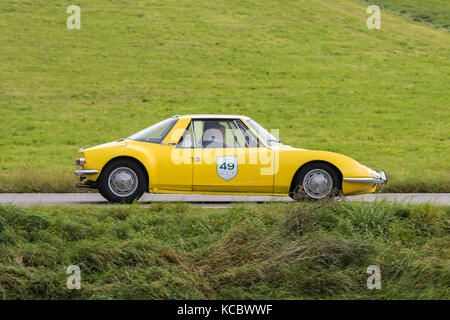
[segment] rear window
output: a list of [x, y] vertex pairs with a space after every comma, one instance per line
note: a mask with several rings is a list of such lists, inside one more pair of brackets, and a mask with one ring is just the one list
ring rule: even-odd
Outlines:
[[129, 139], [146, 142], [157, 143], [161, 143], [165, 137], [175, 124], [178, 120], [178, 118], [170, 118], [157, 123], [143, 130], [136, 133], [129, 137]]

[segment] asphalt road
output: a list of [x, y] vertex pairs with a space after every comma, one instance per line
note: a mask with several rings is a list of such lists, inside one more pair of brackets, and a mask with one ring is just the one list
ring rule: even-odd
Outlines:
[[[10, 204], [27, 206], [38, 205], [76, 205], [91, 204], [98, 205], [107, 204], [107, 202], [99, 193], [4, 193], [0, 195], [0, 204]], [[231, 203], [240, 202], [262, 203], [267, 202], [284, 202], [293, 201], [288, 197], [262, 196], [202, 195], [172, 194], [145, 194], [138, 202], [145, 204], [153, 202], [187, 202], [203, 206], [209, 208], [215, 208], [228, 207]], [[432, 203], [442, 205], [450, 205], [450, 193], [382, 193], [357, 196], [350, 196], [343, 198], [347, 201], [362, 201], [371, 202], [377, 200], [384, 200], [403, 203]]]

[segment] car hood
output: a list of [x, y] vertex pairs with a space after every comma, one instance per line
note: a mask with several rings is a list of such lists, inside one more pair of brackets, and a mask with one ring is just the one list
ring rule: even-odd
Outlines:
[[271, 149], [274, 150], [307, 150], [309, 149], [296, 148], [289, 145], [280, 144], [278, 145], [272, 146]]
[[126, 147], [127, 145], [127, 140], [119, 140], [111, 142], [91, 147], [84, 150], [82, 151], [89, 151], [103, 148], [112, 147]]

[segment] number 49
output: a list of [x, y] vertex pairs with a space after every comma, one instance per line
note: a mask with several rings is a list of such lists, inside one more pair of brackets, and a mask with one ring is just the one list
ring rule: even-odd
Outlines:
[[235, 166], [234, 163], [228, 163], [228, 165], [225, 161], [219, 168], [223, 170], [233, 170]]

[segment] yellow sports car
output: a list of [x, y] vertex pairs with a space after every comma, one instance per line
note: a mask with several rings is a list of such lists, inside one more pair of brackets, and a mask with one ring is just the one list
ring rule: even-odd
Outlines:
[[97, 188], [106, 199], [112, 202], [130, 202], [141, 197], [144, 192], [159, 193], [265, 195], [290, 196], [295, 200], [306, 199], [316, 200], [341, 194], [357, 194], [374, 192], [378, 184], [385, 184], [387, 180], [384, 171], [377, 172], [344, 155], [323, 151], [300, 149], [282, 144], [278, 139], [253, 120], [245, 116], [227, 115], [178, 115], [162, 121], [127, 138], [86, 149], [80, 149], [75, 163], [80, 168], [73, 173], [81, 178], [77, 186], [85, 188]]

